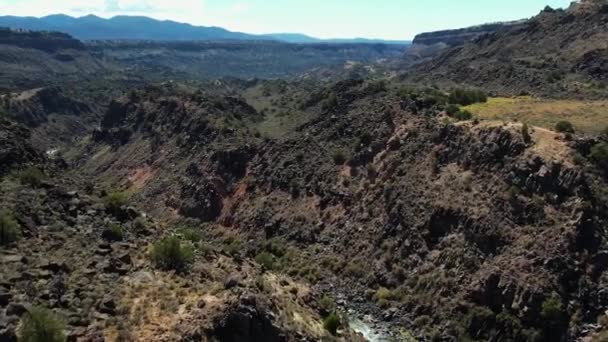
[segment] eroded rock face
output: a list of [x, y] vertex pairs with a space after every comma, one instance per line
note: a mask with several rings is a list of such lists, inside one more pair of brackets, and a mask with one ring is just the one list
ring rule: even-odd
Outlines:
[[245, 297], [225, 310], [224, 316], [219, 318], [210, 334], [210, 338], [215, 341], [228, 342], [255, 342], [259, 341], [278, 342], [283, 342], [288, 341], [287, 337], [283, 335], [280, 329], [273, 325], [273, 318], [271, 313], [263, 305], [259, 304], [255, 297]]

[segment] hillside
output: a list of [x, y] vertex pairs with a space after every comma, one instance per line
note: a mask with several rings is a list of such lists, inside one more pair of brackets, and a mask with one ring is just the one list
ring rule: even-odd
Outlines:
[[515, 22], [510, 22], [480, 25], [466, 28], [449, 30], [445, 30], [421, 33], [415, 36], [412, 44], [419, 45], [424, 45], [445, 44], [449, 46], [454, 46], [461, 45], [469, 41], [471, 41], [481, 36], [494, 33], [498, 31], [513, 28], [523, 23], [525, 21], [513, 21]]
[[304, 73], [316, 68], [344, 68], [346, 64], [355, 62], [371, 64], [381, 60], [400, 57], [405, 49], [403, 46], [391, 44], [335, 44], [323, 43], [291, 44], [271, 41], [179, 42], [125, 41], [121, 42], [109, 41], [98, 41], [86, 43], [93, 54], [101, 59], [114, 60], [137, 74], [150, 75], [159, 75], [166, 78], [199, 78], [210, 79], [226, 77], [253, 78], [272, 78], [293, 76]]
[[412, 81], [436, 82], [446, 85], [461, 84], [484, 88], [499, 94], [507, 95], [532, 94], [553, 97], [601, 97], [605, 95], [607, 62], [608, 12], [602, 1], [590, 2], [579, 5], [574, 5], [567, 10], [555, 10], [548, 8], [535, 17], [523, 24], [480, 37], [475, 40], [445, 51], [438, 56], [406, 73]]
[[84, 45], [79, 41], [67, 35], [58, 33], [19, 31], [7, 29], [0, 29], [0, 67], [2, 71], [0, 75], [0, 89], [38, 87], [42, 84], [48, 84], [59, 79], [65, 81], [82, 79], [98, 75], [107, 70], [108, 65], [91, 56]]
[[[0, 342], [100, 341], [309, 342], [457, 341], [602, 342], [608, 340], [608, 125], [606, 90], [608, 58], [608, 6], [605, 1], [587, 0], [562, 11], [548, 8], [528, 22], [422, 35], [423, 43], [406, 50], [399, 44], [318, 43], [308, 36], [285, 34], [282, 39], [308, 41], [296, 44], [269, 40], [106, 40], [80, 41], [64, 33], [0, 29], [0, 227]], [[55, 16], [43, 20], [58, 22], [83, 19]], [[140, 17], [143, 26], [159, 24]]]

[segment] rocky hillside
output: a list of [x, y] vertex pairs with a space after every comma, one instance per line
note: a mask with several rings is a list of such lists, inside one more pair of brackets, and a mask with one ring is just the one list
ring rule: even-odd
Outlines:
[[[423, 100], [422, 94], [398, 95], [371, 83], [353, 80], [341, 82], [310, 95], [303, 108], [312, 115], [309, 121], [279, 139], [264, 139], [248, 128], [261, 117], [241, 99], [183, 92], [174, 88], [147, 89], [116, 101], [106, 113], [101, 130], [94, 135], [95, 143], [83, 146], [93, 158], [81, 160], [80, 173], [132, 191], [134, 203], [153, 215], [170, 221], [190, 219], [213, 239], [223, 239], [229, 231], [242, 249], [242, 255], [256, 260], [274, 273], [287, 274], [311, 285], [314, 294], [334, 298], [339, 307], [355, 316], [376, 318], [371, 324], [383, 334], [396, 336], [405, 333], [419, 339], [530, 340], [563, 341], [592, 336], [604, 327], [596, 322], [606, 304], [602, 294], [608, 285], [605, 273], [606, 227], [606, 184], [600, 171], [589, 162], [576, 167], [570, 158], [537, 149], [541, 136], [534, 135], [531, 142], [525, 141], [518, 129], [497, 126], [443, 123], [441, 108]], [[556, 148], [572, 156], [579, 146], [558, 137]]]
[[567, 10], [555, 10], [548, 8], [538, 15], [524, 24], [505, 30], [482, 36], [473, 41], [445, 51], [439, 56], [409, 72], [410, 80], [483, 87], [500, 94], [515, 95], [528, 93], [552, 97], [601, 97], [605, 94], [606, 76], [607, 41], [608, 29], [607, 25], [608, 11], [603, 1], [589, 1], [582, 4], [575, 4]]
[[292, 44], [268, 41], [186, 42], [112, 41], [96, 41], [87, 44], [98, 58], [114, 60], [127, 67], [129, 71], [139, 74], [157, 75], [156, 80], [177, 79], [190, 79], [194, 78], [211, 79], [226, 77], [253, 78], [274, 78], [295, 76], [316, 68], [343, 68], [348, 62], [370, 63], [389, 58], [397, 58], [407, 49], [402, 45], [379, 44], [336, 44], [326, 43], [304, 44]]
[[23, 89], [39, 87], [43, 84], [49, 84], [60, 79], [65, 82], [71, 80], [82, 80], [92, 76], [97, 75], [106, 70], [107, 65], [92, 57], [81, 42], [61, 33], [54, 33], [19, 31], [2, 28], [0, 32], [0, 67], [3, 71], [0, 77], [0, 90]]
[[494, 33], [501, 30], [507, 30], [516, 27], [524, 22], [522, 21], [488, 24], [482, 25], [459, 29], [427, 32], [416, 35], [412, 44], [419, 45], [426, 45], [445, 44], [449, 46], [457, 46], [476, 39], [481, 36]]

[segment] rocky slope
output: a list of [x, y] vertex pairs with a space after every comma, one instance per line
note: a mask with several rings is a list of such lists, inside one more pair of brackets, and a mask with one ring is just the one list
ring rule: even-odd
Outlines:
[[555, 10], [548, 8], [538, 15], [523, 24], [480, 37], [475, 40], [445, 51], [439, 56], [419, 66], [409, 73], [411, 80], [465, 85], [482, 87], [504, 95], [515, 95], [527, 93], [553, 97], [601, 97], [605, 94], [606, 37], [608, 30], [606, 26], [607, 18], [606, 4], [602, 1], [591, 1], [581, 5], [575, 4], [567, 10]]
[[[247, 128], [261, 117], [242, 100], [181, 92], [174, 89], [150, 89], [119, 100], [109, 108], [93, 145], [83, 146], [92, 158], [83, 161], [80, 172], [134, 191], [134, 201], [154, 216], [177, 221], [187, 218], [216, 234], [234, 233], [243, 244], [243, 254], [264, 264], [267, 268], [313, 285], [313, 294], [333, 297], [344, 310], [392, 323], [376, 323], [388, 334], [414, 336], [422, 340], [571, 340], [591, 336], [603, 327], [596, 322], [603, 314], [607, 282], [605, 268], [606, 183], [592, 165], [585, 169], [554, 155], [539, 154], [532, 144], [525, 143], [519, 132], [500, 127], [444, 124], [439, 118], [442, 110], [414, 95], [400, 97], [366, 81], [343, 81], [310, 96], [303, 108], [312, 114], [312, 119], [279, 139], [262, 139]], [[560, 148], [575, 152], [564, 140]]]
[[81, 80], [94, 75], [99, 75], [106, 69], [107, 65], [92, 57], [82, 43], [65, 34], [23, 31], [18, 31], [2, 28], [0, 32], [0, 67], [3, 71], [0, 77], [0, 89], [29, 88], [39, 87], [43, 84], [48, 84], [60, 79], [64, 82], [74, 79]]
[[438, 31], [421, 33], [415, 36], [412, 44], [419, 45], [426, 45], [445, 44], [449, 46], [457, 46], [476, 39], [481, 36], [495, 33], [501, 30], [508, 30], [522, 24], [525, 21], [516, 21], [512, 22], [489, 24], [482, 25], [459, 29]]

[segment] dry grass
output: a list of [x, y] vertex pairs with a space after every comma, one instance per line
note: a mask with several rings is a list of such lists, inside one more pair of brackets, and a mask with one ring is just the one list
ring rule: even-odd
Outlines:
[[464, 108], [471, 112], [477, 117], [482, 120], [491, 120], [514, 121], [525, 122], [532, 125], [549, 129], [553, 129], [555, 125], [558, 121], [565, 120], [570, 121], [579, 132], [594, 134], [601, 132], [606, 127], [608, 127], [608, 100], [596, 101], [562, 100], [539, 99], [528, 97], [516, 97], [514, 98], [490, 98], [487, 103], [475, 104]]

